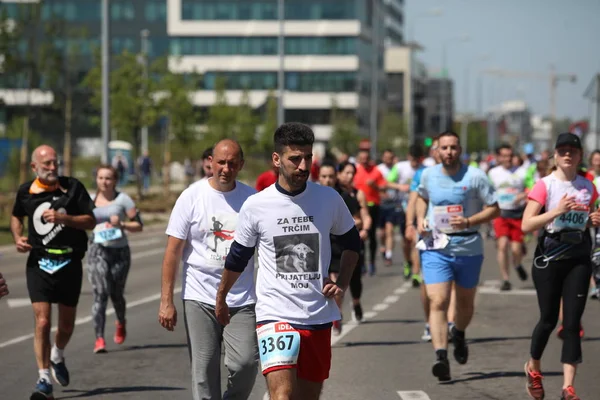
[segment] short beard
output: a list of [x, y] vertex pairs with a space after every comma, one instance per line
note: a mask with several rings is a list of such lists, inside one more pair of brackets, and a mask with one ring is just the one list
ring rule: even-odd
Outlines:
[[42, 181], [44, 181], [50, 183], [56, 183], [58, 180], [58, 174], [53, 174], [50, 172], [36, 172], [37, 177]]

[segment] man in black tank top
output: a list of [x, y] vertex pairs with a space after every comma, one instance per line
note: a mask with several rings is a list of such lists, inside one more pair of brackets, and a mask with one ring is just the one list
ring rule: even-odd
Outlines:
[[[34, 313], [35, 325], [34, 348], [40, 376], [30, 400], [53, 398], [53, 392], [50, 377], [50, 369], [55, 380], [63, 386], [69, 385], [69, 374], [64, 361], [63, 352], [73, 332], [75, 320], [76, 308], [81, 290], [82, 278], [82, 260], [87, 249], [87, 240], [86, 229], [93, 229], [96, 223], [93, 212], [94, 205], [83, 184], [74, 178], [57, 176], [58, 165], [56, 151], [48, 145], [42, 145], [33, 151], [31, 166], [36, 176], [35, 180], [24, 183], [18, 190], [11, 218], [11, 230], [18, 252], [29, 253], [26, 271], [28, 290]], [[50, 351], [51, 303], [58, 303], [58, 328], [54, 345]], [[23, 237], [24, 217], [28, 218], [28, 237]]]

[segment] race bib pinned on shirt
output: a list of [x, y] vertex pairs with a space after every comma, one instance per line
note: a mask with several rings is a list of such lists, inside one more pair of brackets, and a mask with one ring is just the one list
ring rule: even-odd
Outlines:
[[498, 204], [500, 209], [513, 209], [516, 205], [516, 198], [519, 192], [516, 188], [506, 187], [508, 188], [502, 188], [498, 189], [497, 193], [498, 199]]
[[554, 220], [554, 226], [558, 232], [559, 231], [565, 229], [581, 230], [585, 230], [586, 226], [589, 216], [589, 206], [583, 204], [579, 204], [576, 209], [570, 211], [561, 215]]
[[102, 244], [104, 243], [122, 238], [123, 234], [121, 229], [114, 226], [107, 222], [107, 223], [97, 225], [93, 232], [94, 234], [94, 243], [98, 244]]
[[38, 264], [40, 269], [47, 273], [51, 274], [51, 275], [55, 273], [70, 263], [71, 259], [61, 259], [43, 258], [38, 260]]
[[260, 359], [261, 361], [261, 370], [264, 371], [270, 368], [278, 366], [292, 366], [297, 364], [300, 347], [300, 334], [290, 324], [282, 322], [276, 322], [264, 325], [257, 329], [257, 335]]
[[462, 205], [446, 205], [444, 206], [437, 206], [433, 207], [433, 212], [435, 227], [436, 230], [443, 233], [451, 233], [455, 231], [453, 227], [449, 224], [452, 217], [456, 216], [463, 217], [463, 209]]

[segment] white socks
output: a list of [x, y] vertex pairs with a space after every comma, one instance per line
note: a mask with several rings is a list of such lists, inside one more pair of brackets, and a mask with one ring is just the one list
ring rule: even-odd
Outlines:
[[49, 369], [39, 369], [39, 380], [44, 379], [49, 383], [51, 383], [50, 374], [50, 373]]
[[385, 253], [385, 257], [388, 259], [392, 259], [392, 256], [393, 254], [391, 250], [386, 250]]
[[50, 358], [52, 362], [56, 364], [57, 363], [63, 362], [64, 358], [64, 349], [60, 349], [54, 344], [51, 351], [51, 356]]

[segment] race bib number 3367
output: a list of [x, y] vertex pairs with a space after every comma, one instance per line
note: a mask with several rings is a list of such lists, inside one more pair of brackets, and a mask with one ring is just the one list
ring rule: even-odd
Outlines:
[[292, 366], [297, 364], [298, 357], [300, 349], [300, 334], [288, 323], [277, 322], [264, 325], [257, 329], [257, 335], [260, 359], [261, 361], [261, 368], [263, 372], [267, 369], [278, 366]]

